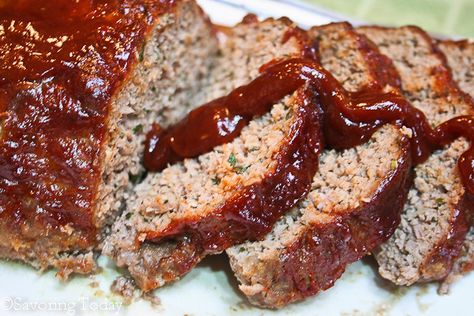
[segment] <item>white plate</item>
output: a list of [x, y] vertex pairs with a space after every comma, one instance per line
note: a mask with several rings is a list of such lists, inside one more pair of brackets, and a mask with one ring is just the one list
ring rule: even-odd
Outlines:
[[[52, 271], [42, 275], [23, 264], [0, 262], [0, 315], [150, 315], [261, 315], [265, 314], [286, 315], [375, 315], [379, 316], [392, 315], [474, 315], [472, 304], [474, 303], [474, 274], [467, 276], [452, 287], [450, 295], [440, 296], [436, 295], [436, 285], [414, 286], [408, 289], [395, 289], [378, 277], [369, 259], [350, 266], [333, 288], [313, 298], [277, 311], [262, 310], [250, 306], [238, 291], [236, 282], [223, 255], [207, 259], [180, 281], [157, 291], [156, 295], [162, 300], [160, 306], [153, 308], [149, 302], [139, 300], [127, 307], [122, 305], [119, 297], [110, 294], [109, 287], [118, 273], [107, 259], [102, 257], [99, 262], [103, 269], [102, 273], [89, 277], [76, 277], [67, 283], [58, 282]], [[200, 3], [216, 23], [231, 24], [238, 22], [247, 12], [253, 12], [263, 17], [287, 15], [305, 27], [337, 20], [342, 18], [324, 11], [294, 1], [244, 0], [201, 0]]]

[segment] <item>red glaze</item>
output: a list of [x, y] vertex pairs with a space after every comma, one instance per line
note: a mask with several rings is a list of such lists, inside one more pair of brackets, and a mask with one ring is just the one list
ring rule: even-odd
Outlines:
[[[154, 129], [148, 136], [145, 164], [149, 170], [160, 170], [170, 163], [189, 157], [194, 157], [211, 150], [216, 146], [233, 140], [254, 116], [260, 116], [267, 112], [274, 103], [308, 82], [318, 93], [320, 102], [324, 112], [325, 139], [328, 145], [337, 149], [345, 149], [359, 145], [369, 140], [374, 132], [381, 126], [387, 123], [397, 122], [411, 128], [413, 134], [411, 138], [412, 158], [416, 164], [425, 161], [433, 150], [445, 146], [461, 135], [473, 142], [474, 138], [474, 120], [470, 117], [458, 117], [442, 124], [435, 129], [431, 128], [423, 112], [415, 108], [400, 95], [392, 92], [384, 93], [378, 88], [367, 88], [359, 92], [353, 93], [346, 91], [336, 79], [315, 61], [301, 58], [294, 58], [269, 64], [264, 67], [260, 76], [249, 84], [238, 88], [225, 97], [213, 101], [194, 110], [183, 120], [165, 131]], [[474, 193], [474, 150], [472, 147], [459, 158], [459, 166], [464, 186], [468, 192]]]
[[[451, 217], [449, 223], [449, 231], [436, 245], [432, 250], [429, 255], [424, 258], [424, 261], [420, 267], [420, 271], [422, 280], [440, 280], [446, 278], [451, 270], [454, 263], [454, 259], [460, 256], [463, 242], [469, 229], [469, 226], [472, 222], [474, 206], [474, 197], [469, 189], [466, 191], [456, 205], [451, 207]], [[442, 63], [431, 70], [435, 76], [435, 85], [434, 90], [436, 94], [443, 95], [450, 95], [458, 97], [462, 99], [473, 108], [474, 102], [470, 95], [460, 89], [453, 77], [453, 72], [449, 66], [448, 62], [445, 55], [433, 41], [431, 37], [423, 30], [415, 26], [409, 28], [423, 37], [427, 43], [430, 43], [432, 54], [436, 56]], [[465, 181], [466, 174], [461, 174], [461, 178], [466, 187]], [[472, 154], [472, 148], [473, 142], [469, 150]], [[472, 173], [468, 176], [472, 179]]]
[[[170, 281], [189, 271], [204, 256], [211, 253], [218, 253], [227, 248], [248, 239], [254, 239], [270, 231], [275, 221], [289, 209], [307, 195], [315, 173], [317, 169], [319, 153], [322, 147], [321, 140], [320, 114], [312, 92], [299, 89], [296, 101], [298, 106], [289, 134], [286, 138], [285, 143], [274, 159], [277, 161], [276, 168], [268, 173], [261, 181], [240, 189], [235, 195], [204, 217], [173, 221], [164, 232], [149, 231], [145, 232], [146, 241], [140, 251], [145, 251], [148, 242], [154, 243], [167, 238], [172, 239], [176, 236], [177, 246], [173, 248], [168, 256], [158, 257], [144, 254], [147, 273], [139, 273], [134, 276], [143, 291], [150, 290], [157, 286], [154, 276], [160, 273], [165, 281]], [[142, 243], [137, 239], [137, 248]]]
[[451, 270], [455, 260], [459, 255], [463, 243], [470, 226], [470, 222], [468, 217], [472, 216], [472, 212], [466, 211], [464, 210], [474, 210], [474, 197], [470, 194], [464, 194], [457, 205], [453, 206], [454, 210], [449, 222], [449, 230], [447, 235], [436, 244], [436, 245], [424, 259], [419, 269], [421, 276], [421, 280], [426, 282], [440, 280], [445, 278]]
[[153, 171], [158, 171], [166, 167], [166, 165], [186, 158], [191, 158], [210, 151], [216, 146], [229, 142], [236, 138], [253, 117], [262, 115], [268, 112], [275, 103], [295, 91], [306, 82], [295, 72], [292, 80], [288, 80], [288, 74], [295, 71], [294, 64], [284, 62], [264, 72], [256, 79], [249, 84], [236, 89], [226, 96], [212, 101], [192, 111], [181, 121], [164, 131], [155, 125], [147, 136], [144, 162], [147, 169]]
[[[304, 43], [304, 47], [302, 49], [301, 53], [301, 57], [306, 58], [313, 60], [320, 60], [316, 49], [317, 43], [311, 41], [307, 32], [303, 30], [298, 27], [294, 27], [286, 31], [282, 39], [282, 44], [287, 43], [291, 38], [295, 38], [299, 43]], [[291, 24], [291, 21], [287, 22]]]
[[292, 243], [284, 248], [277, 258], [267, 261], [263, 272], [257, 272], [259, 284], [263, 285], [263, 290], [249, 297], [251, 302], [266, 307], [280, 307], [316, 294], [333, 286], [345, 270], [348, 264], [358, 261], [379, 245], [388, 240], [398, 226], [402, 209], [412, 182], [410, 154], [404, 151], [396, 171], [382, 185], [371, 201], [343, 215], [336, 216], [328, 223], [307, 225], [302, 234]]
[[[147, 232], [147, 238], [156, 241], [161, 238], [174, 236], [188, 230], [199, 230], [204, 250], [225, 249], [234, 244], [224, 236], [231, 236], [230, 240], [241, 240], [254, 239], [267, 233], [271, 230], [274, 223], [283, 213], [295, 205], [299, 200], [305, 196], [311, 183], [316, 170], [317, 163], [311, 162], [308, 157], [317, 158], [322, 147], [319, 138], [319, 121], [315, 104], [307, 93], [300, 93], [301, 102], [305, 104], [299, 111], [298, 117], [303, 117], [303, 123], [295, 124], [293, 129], [298, 131], [297, 137], [292, 137], [290, 143], [281, 154], [277, 157], [278, 165], [274, 174], [270, 177], [263, 179], [261, 183], [257, 183], [246, 188], [239, 195], [228, 201], [215, 212], [204, 219], [198, 218], [187, 221], [173, 221], [164, 232]], [[216, 227], [217, 219], [221, 219], [224, 226]], [[304, 132], [313, 131], [313, 135], [307, 134], [300, 136]], [[225, 226], [231, 223], [229, 227]]]
[[284, 249], [274, 267], [269, 261], [269, 272], [262, 284], [266, 289], [250, 299], [264, 306], [283, 306], [287, 304], [315, 294], [333, 286], [335, 281], [342, 275], [347, 265], [361, 259], [376, 247], [390, 238], [400, 222], [400, 214], [412, 181], [410, 174], [410, 155], [404, 155], [405, 160], [399, 161], [400, 165], [396, 173], [384, 182], [377, 195], [367, 204], [355, 209], [351, 212], [333, 219], [330, 223], [308, 225], [301, 237]]
[[65, 251], [70, 248], [81, 249], [96, 244], [97, 230], [94, 215], [95, 200], [101, 176], [102, 155], [107, 133], [107, 123], [112, 96], [118, 91], [132, 63], [136, 61], [146, 33], [157, 15], [171, 8], [174, 1], [163, 1], [50, 0], [46, 1], [30, 0], [8, 0], [0, 2], [0, 206], [0, 231], [11, 235], [18, 248], [18, 242], [44, 242], [56, 234], [63, 234], [61, 228], [67, 225], [75, 229], [75, 235], [79, 240], [71, 241], [68, 236], [62, 239], [63, 246], [57, 246]]
[[[160, 133], [168, 139], [158, 144], [161, 152], [169, 151], [177, 161], [189, 153], [191, 157], [210, 150], [215, 146], [231, 140], [238, 136], [241, 130], [254, 115], [261, 115], [270, 109], [270, 105], [305, 84], [317, 91], [319, 103], [323, 111], [325, 138], [328, 145], [337, 149], [349, 148], [366, 142], [378, 128], [387, 123], [398, 123], [412, 128], [411, 147], [411, 158], [417, 163], [424, 161], [434, 149], [444, 146], [459, 136], [474, 140], [474, 124], [470, 117], [455, 118], [432, 130], [423, 113], [410, 105], [405, 99], [395, 92], [384, 93], [377, 83], [357, 93], [348, 92], [325, 70], [316, 62], [301, 57], [272, 63], [263, 67], [261, 76], [246, 86], [240, 87], [227, 96], [209, 103], [193, 112], [175, 127]], [[288, 257], [281, 277], [298, 277], [300, 268], [305, 276], [302, 280], [292, 280], [299, 296], [307, 296], [332, 285], [347, 264], [359, 259], [390, 236], [397, 225], [410, 181], [403, 181], [411, 163], [405, 160], [393, 183], [398, 184], [382, 189], [370, 206], [361, 210], [354, 219], [341, 218], [340, 225], [316, 226], [308, 232], [308, 240], [302, 240], [288, 249]], [[219, 252], [244, 240], [253, 240], [269, 232], [273, 223], [298, 200], [285, 195], [283, 190], [277, 195], [280, 199], [272, 200], [272, 191], [266, 192], [255, 186], [256, 191], [251, 187], [206, 217], [187, 218], [173, 221], [162, 231], [145, 231], [145, 241], [155, 243], [167, 239], [175, 239], [178, 245], [170, 254], [153, 263], [154, 274], [164, 271], [172, 271], [163, 276], [167, 282], [187, 272], [206, 254]], [[473, 150], [469, 149], [458, 161], [467, 190], [474, 190], [472, 172]], [[304, 269], [312, 266], [325, 267], [325, 278], [312, 280]], [[317, 253], [326, 246], [335, 251], [326, 255], [306, 258], [306, 253]], [[278, 175], [271, 179], [270, 188], [279, 183], [288, 183]], [[227, 121], [236, 122], [223, 133], [218, 129]], [[184, 262], [181, 253], [192, 253]], [[321, 236], [318, 243], [311, 242], [314, 236]], [[192, 135], [192, 141], [185, 143], [186, 135]], [[335, 264], [339, 253], [345, 255]], [[146, 280], [144, 287], [154, 288]], [[267, 203], [271, 206], [258, 208]], [[327, 237], [335, 235], [337, 240]], [[290, 160], [284, 163], [289, 166]], [[222, 112], [230, 115], [222, 116]]]

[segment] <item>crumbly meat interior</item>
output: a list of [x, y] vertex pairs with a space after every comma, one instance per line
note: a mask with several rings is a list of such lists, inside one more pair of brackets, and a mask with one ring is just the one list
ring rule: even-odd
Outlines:
[[452, 70], [453, 77], [463, 91], [469, 94], [474, 98], [474, 41], [463, 40], [461, 41], [440, 41], [438, 44], [439, 49], [443, 52], [446, 57], [449, 66]]
[[[335, 225], [340, 215], [347, 215], [369, 204], [384, 182], [388, 180], [397, 169], [398, 160], [402, 155], [402, 147], [407, 145], [402, 142], [403, 134], [399, 128], [387, 125], [375, 133], [368, 143], [344, 151], [326, 150], [320, 156], [319, 169], [313, 180], [312, 187], [307, 198], [278, 221], [271, 232], [262, 241], [248, 242], [227, 249], [233, 271], [241, 284], [240, 288], [254, 304], [270, 307], [280, 306], [292, 301], [293, 289], [290, 281], [283, 281], [278, 276], [283, 268], [287, 249], [305, 234], [312, 225]], [[349, 26], [343, 24], [336, 24], [311, 30], [310, 34], [318, 40], [319, 53], [322, 65], [336, 77], [348, 91], [357, 91], [373, 81], [362, 52], [357, 49], [354, 38], [347, 34]], [[318, 254], [307, 254], [311, 256]]]
[[[93, 207], [94, 223], [98, 231], [97, 241], [101, 242], [109, 232], [111, 224], [123, 209], [133, 180], [139, 176], [143, 169], [140, 163], [143, 147], [142, 143], [147, 127], [158, 118], [166, 118], [166, 122], [172, 122], [183, 116], [196, 102], [193, 98], [207, 81], [212, 62], [217, 52], [217, 41], [211, 25], [204, 14], [193, 0], [185, 0], [177, 3], [175, 7], [158, 18], [150, 33], [145, 36], [145, 43], [136, 52], [137, 65], [132, 66], [121, 88], [113, 98], [107, 120], [108, 131], [107, 138], [101, 149], [102, 155], [100, 163], [101, 179]], [[80, 237], [72, 227], [68, 226], [61, 230], [64, 235], [52, 235], [44, 239], [23, 234], [34, 241], [33, 247], [23, 247], [6, 238], [0, 241], [0, 257], [24, 261], [40, 269], [54, 267], [59, 270], [58, 275], [65, 278], [72, 272], [83, 273], [90, 273], [96, 268], [95, 259], [96, 249], [92, 247], [85, 249], [64, 249], [65, 239], [72, 245], [74, 240]], [[51, 89], [54, 93], [61, 93], [58, 87], [58, 91]], [[175, 107], [175, 102], [180, 103], [179, 107]], [[38, 231], [44, 230], [39, 226]]]
[[[174, 241], [144, 244], [138, 251], [133, 243], [138, 236], [138, 232], [164, 230], [172, 220], [181, 220], [191, 217], [205, 215], [239, 192], [241, 188], [259, 182], [275, 169], [276, 163], [275, 156], [281, 149], [294, 122], [297, 104], [293, 97], [288, 97], [274, 105], [270, 112], [251, 121], [249, 125], [243, 129], [240, 136], [231, 142], [217, 147], [211, 152], [194, 159], [187, 159], [183, 162], [175, 164], [156, 174], [151, 174], [140, 184], [136, 187], [127, 204], [127, 208], [123, 215], [115, 224], [111, 235], [107, 240], [104, 253], [114, 257], [119, 266], [126, 266], [139, 284], [141, 279], [155, 278], [156, 285], [163, 285], [164, 281], [162, 274], [150, 275], [144, 267], [148, 262], [157, 261], [175, 248]], [[198, 95], [204, 102], [224, 95], [241, 85], [247, 83], [258, 75], [260, 66], [277, 58], [301, 55], [301, 46], [297, 38], [292, 37], [283, 43], [284, 34], [293, 27], [279, 20], [267, 20], [260, 23], [241, 24], [235, 27], [221, 48], [210, 76], [208, 85]]]
[[162, 16], [147, 38], [140, 51], [136, 51], [138, 63], [126, 84], [114, 100], [112, 107], [113, 116], [109, 124], [109, 141], [105, 150], [104, 164], [102, 173], [103, 183], [99, 191], [96, 218], [99, 227], [104, 227], [103, 236], [107, 235], [109, 226], [115, 219], [117, 214], [124, 210], [125, 202], [130, 196], [131, 188], [143, 178], [144, 170], [141, 162], [144, 150], [144, 138], [153, 123], [159, 122], [165, 126], [177, 121], [203, 100], [199, 94], [204, 87], [209, 85], [208, 78], [217, 54], [218, 45], [211, 26], [198, 6], [192, 1], [183, 1], [176, 10]]
[[[466, 40], [462, 41], [442, 41], [437, 44], [446, 57], [449, 65], [453, 72], [453, 76], [456, 81], [462, 90], [474, 98], [474, 43]], [[453, 268], [441, 289], [442, 292], [447, 291], [447, 285], [453, 282], [464, 274], [474, 269], [474, 226], [471, 226], [462, 247], [459, 257], [454, 264]], [[471, 217], [471, 224], [473, 219]]]
[[[375, 254], [381, 275], [399, 285], [409, 285], [418, 281], [443, 278], [446, 274], [446, 267], [442, 265], [427, 266], [432, 250], [447, 239], [456, 213], [456, 209], [464, 194], [464, 189], [460, 181], [457, 165], [457, 160], [467, 147], [469, 142], [461, 138], [441, 150], [436, 151], [425, 163], [418, 165], [415, 169], [416, 176], [405, 207], [400, 226], [389, 241], [381, 246]], [[412, 105], [423, 111], [431, 125], [435, 126], [456, 116], [473, 114], [472, 105], [450, 82], [448, 69], [444, 66], [442, 57], [434, 51], [431, 41], [420, 31], [411, 27], [404, 27], [397, 29], [387, 29], [375, 27], [365, 27], [358, 30], [377, 44], [381, 52], [392, 59], [401, 76], [403, 93]]]

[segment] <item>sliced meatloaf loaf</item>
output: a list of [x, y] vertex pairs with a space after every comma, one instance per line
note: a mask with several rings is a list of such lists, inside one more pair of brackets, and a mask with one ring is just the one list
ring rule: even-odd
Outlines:
[[[318, 115], [315, 104], [303, 100], [300, 95], [307, 90], [303, 88], [273, 106], [270, 112], [251, 121], [236, 139], [194, 159], [188, 159], [169, 167], [158, 173], [149, 175], [135, 190], [122, 217], [115, 224], [111, 235], [105, 243], [104, 253], [114, 259], [118, 266], [126, 267], [142, 291], [149, 291], [179, 278], [195, 266], [204, 256], [221, 252], [236, 243], [255, 238], [269, 230], [277, 217], [292, 206], [307, 193], [311, 179], [315, 172], [320, 144]], [[246, 18], [243, 23], [232, 29], [220, 51], [220, 58], [211, 75], [211, 82], [203, 93], [206, 99], [221, 97], [241, 85], [246, 84], [259, 75], [259, 67], [273, 60], [289, 57], [299, 57], [309, 46], [302, 33], [288, 20], [267, 20], [259, 23], [255, 18]]]
[[[474, 43], [464, 40], [462, 41], [442, 41], [437, 44], [446, 57], [449, 65], [451, 67], [455, 81], [457, 82], [460, 88], [474, 98]], [[470, 215], [471, 227], [467, 234], [463, 244], [459, 258], [455, 262], [452, 270], [447, 280], [446, 284], [453, 282], [463, 274], [468, 272], [474, 269], [474, 230], [472, 212], [467, 213]]]
[[70, 272], [89, 273], [95, 268], [93, 252], [99, 246], [107, 227], [121, 209], [130, 174], [132, 178], [140, 172], [139, 158], [142, 151], [143, 127], [161, 117], [169, 122], [183, 115], [194, 102], [192, 96], [201, 90], [217, 50], [217, 43], [210, 23], [194, 1], [161, 1], [135, 0], [113, 1], [65, 0], [49, 1], [21, 0], [2, 2], [0, 10], [0, 257], [23, 261], [41, 269], [52, 267], [58, 268], [60, 276], [66, 277]]
[[[401, 224], [389, 241], [381, 246], [375, 254], [381, 275], [399, 285], [408, 285], [418, 282], [442, 279], [446, 277], [459, 253], [468, 228], [466, 213], [473, 209], [472, 196], [466, 193], [460, 179], [456, 161], [469, 145], [465, 139], [459, 138], [450, 145], [433, 153], [429, 159], [415, 168], [416, 176], [403, 212]], [[424, 112], [431, 125], [435, 126], [456, 116], [473, 114], [472, 99], [460, 90], [453, 78], [444, 56], [425, 32], [416, 27], [407, 26], [398, 28], [363, 27], [358, 30], [377, 44], [381, 52], [391, 58], [401, 77], [403, 93], [413, 105]]]
[[[331, 287], [344, 271], [346, 265], [360, 259], [391, 236], [400, 220], [400, 215], [410, 183], [409, 179], [411, 161], [408, 141], [401, 129], [392, 125], [386, 125], [376, 132], [367, 143], [345, 151], [323, 150], [320, 159], [319, 168], [313, 180], [311, 190], [307, 198], [278, 221], [271, 232], [260, 241], [243, 243], [227, 250], [232, 268], [240, 284], [240, 288], [253, 304], [274, 308], [299, 300]], [[346, 23], [337, 23], [310, 29], [309, 34], [318, 41], [321, 64], [339, 80], [348, 91], [358, 91], [365, 87], [384, 87], [388, 90], [393, 90], [397, 84], [397, 75], [390, 61], [379, 53], [364, 37], [359, 35]]]

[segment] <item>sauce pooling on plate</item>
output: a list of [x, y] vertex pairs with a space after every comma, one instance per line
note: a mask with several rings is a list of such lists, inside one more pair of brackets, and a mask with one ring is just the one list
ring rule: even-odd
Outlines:
[[[315, 61], [303, 58], [294, 58], [265, 65], [261, 70], [261, 75], [249, 84], [236, 89], [226, 96], [210, 102], [190, 112], [183, 120], [167, 129], [163, 130], [156, 126], [148, 133], [146, 142], [145, 165], [148, 170], [159, 171], [168, 164], [209, 152], [216, 146], [229, 142], [236, 138], [253, 117], [262, 115], [269, 111], [274, 103], [306, 84], [317, 92], [320, 105], [324, 112], [325, 140], [330, 147], [338, 149], [350, 148], [368, 141], [376, 130], [386, 123], [397, 123], [412, 128], [412, 137], [410, 138], [413, 161], [417, 164], [426, 160], [433, 150], [448, 144], [461, 135], [474, 142], [474, 120], [470, 117], [460, 117], [447, 121], [436, 128], [432, 129], [423, 113], [414, 107], [396, 92], [384, 92], [378, 87], [368, 87], [356, 93], [347, 92], [333, 76]], [[459, 168], [464, 186], [470, 193], [474, 194], [474, 151], [472, 147], [459, 158]]]

